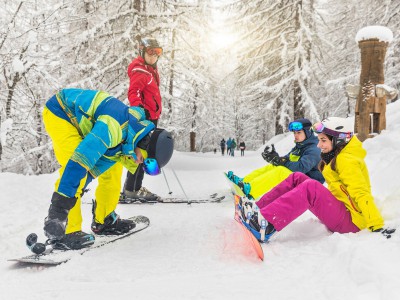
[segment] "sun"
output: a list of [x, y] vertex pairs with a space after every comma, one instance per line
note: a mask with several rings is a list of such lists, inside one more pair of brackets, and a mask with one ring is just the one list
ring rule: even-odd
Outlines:
[[227, 48], [232, 48], [232, 47], [237, 41], [237, 36], [234, 34], [228, 31], [215, 31], [211, 33], [211, 43], [214, 49]]

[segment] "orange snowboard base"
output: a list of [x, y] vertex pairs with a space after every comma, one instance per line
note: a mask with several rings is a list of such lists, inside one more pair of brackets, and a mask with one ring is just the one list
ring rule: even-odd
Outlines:
[[252, 247], [256, 253], [259, 258], [263, 261], [264, 259], [264, 253], [262, 247], [260, 243], [255, 237], [247, 228], [242, 222], [241, 217], [240, 219], [239, 213], [237, 209], [237, 205], [240, 198], [240, 196], [236, 195], [234, 195], [235, 209], [235, 215], [234, 217], [237, 222], [242, 229], [242, 231], [245, 235], [248, 242]]

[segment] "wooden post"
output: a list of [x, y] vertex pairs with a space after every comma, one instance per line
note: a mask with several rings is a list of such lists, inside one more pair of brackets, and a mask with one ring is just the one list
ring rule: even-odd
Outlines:
[[[362, 141], [379, 133], [386, 128], [386, 96], [384, 95], [376, 96], [376, 84], [384, 84], [384, 62], [387, 49], [389, 42], [377, 38], [371, 38], [359, 40], [358, 44], [361, 51], [361, 62], [360, 91], [358, 95], [355, 110], [355, 132], [360, 140]], [[389, 29], [385, 28], [386, 30], [390, 31]]]

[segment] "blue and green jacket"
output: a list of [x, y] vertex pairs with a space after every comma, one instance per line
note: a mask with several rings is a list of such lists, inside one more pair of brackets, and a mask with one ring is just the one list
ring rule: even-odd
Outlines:
[[71, 123], [77, 130], [82, 137], [82, 141], [70, 158], [62, 175], [57, 192], [70, 197], [74, 197], [82, 179], [88, 174], [88, 182], [102, 174], [117, 162], [121, 163], [129, 170], [135, 171], [137, 166], [132, 157], [136, 159], [134, 151], [139, 141], [155, 128], [154, 124], [150, 121], [146, 120], [144, 110], [139, 107], [128, 107], [119, 100], [102, 91], [75, 89], [63, 89], [47, 101], [46, 107], [57, 116]]

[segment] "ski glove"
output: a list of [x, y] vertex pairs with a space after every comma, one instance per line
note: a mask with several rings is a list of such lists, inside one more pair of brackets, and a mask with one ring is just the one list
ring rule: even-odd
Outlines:
[[387, 228], [381, 228], [377, 229], [371, 231], [373, 232], [379, 232], [388, 239], [392, 237], [391, 236], [396, 230], [397, 229]]
[[284, 166], [287, 161], [287, 158], [285, 157], [279, 157], [279, 154], [275, 152], [276, 153], [271, 153], [267, 155], [266, 156], [265, 160], [270, 163], [274, 165], [275, 166]]
[[44, 232], [47, 237], [51, 240], [61, 240], [65, 235], [65, 231], [68, 214], [70, 209], [71, 209], [75, 206], [77, 199], [74, 197], [70, 198], [54, 192], [52, 198], [50, 207], [48, 212], [48, 216], [45, 218], [44, 227]]

